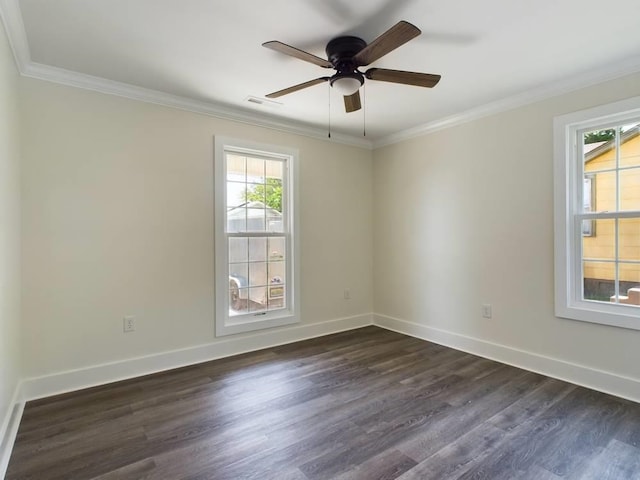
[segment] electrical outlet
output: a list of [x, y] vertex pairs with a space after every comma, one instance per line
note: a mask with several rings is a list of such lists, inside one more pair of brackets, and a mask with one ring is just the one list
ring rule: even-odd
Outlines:
[[344, 299], [347, 300], [351, 299], [350, 289], [345, 289], [344, 292]]
[[133, 316], [125, 316], [123, 319], [123, 332], [127, 333], [135, 331], [135, 317]]
[[481, 307], [482, 313], [482, 317], [484, 318], [488, 318], [488, 319], [492, 318], [492, 305], [490, 304], [483, 304]]

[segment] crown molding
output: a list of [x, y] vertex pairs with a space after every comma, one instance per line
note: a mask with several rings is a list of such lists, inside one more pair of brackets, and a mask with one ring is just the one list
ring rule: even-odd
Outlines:
[[584, 72], [578, 75], [535, 88], [529, 90], [523, 93], [501, 99], [497, 101], [481, 105], [465, 111], [393, 134], [381, 138], [373, 142], [373, 148], [375, 149], [439, 131], [486, 117], [574, 91], [628, 75], [640, 72], [640, 56], [634, 56], [618, 62]]
[[17, 0], [0, 0], [0, 17], [4, 26], [10, 46], [11, 47], [18, 70], [22, 73], [27, 65], [30, 63], [30, 53], [25, 29], [19, 5]]

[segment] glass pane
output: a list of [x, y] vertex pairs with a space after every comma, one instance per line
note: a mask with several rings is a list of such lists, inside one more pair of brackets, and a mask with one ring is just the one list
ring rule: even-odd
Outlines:
[[267, 238], [263, 237], [256, 238], [249, 238], [249, 262], [265, 262], [267, 259]]
[[238, 288], [237, 284], [231, 281], [230, 280], [229, 297], [229, 309], [230, 315], [236, 315], [246, 313], [248, 309], [248, 303], [247, 301], [249, 293], [249, 289], [245, 288]]
[[251, 203], [251, 206], [255, 208], [262, 208], [266, 205], [265, 190], [265, 184], [248, 184], [247, 189], [246, 200]]
[[269, 239], [268, 248], [269, 256], [269, 260], [272, 261], [285, 260], [285, 237], [273, 237]]
[[632, 124], [621, 127], [620, 148], [620, 167], [636, 166], [640, 166], [640, 138], [638, 138], [638, 131], [640, 127], [640, 124], [636, 123], [637, 124]]
[[267, 231], [272, 232], [280, 233], [284, 232], [283, 218], [281, 214], [275, 210], [269, 209], [267, 211]]
[[256, 262], [249, 264], [249, 283], [250, 287], [263, 286], [267, 285], [267, 262]]
[[266, 169], [266, 173], [267, 183], [269, 179], [276, 179], [282, 181], [283, 177], [283, 162], [279, 161], [267, 160], [265, 165]]
[[233, 263], [248, 262], [248, 238], [244, 237], [230, 237], [229, 240], [229, 262]]
[[241, 206], [246, 203], [246, 184], [242, 183], [234, 182], [227, 182], [227, 208], [230, 209], [234, 207]]
[[246, 182], [245, 170], [246, 172], [246, 161], [245, 157], [233, 154], [227, 154], [226, 158], [227, 160], [227, 181]]
[[585, 261], [583, 264], [584, 277], [583, 281], [584, 289], [584, 299], [598, 301], [609, 302], [613, 299], [615, 302], [615, 263]]
[[619, 174], [620, 176], [620, 210], [640, 210], [640, 168], [632, 168], [627, 170], [620, 170]]
[[281, 180], [275, 179], [268, 179], [266, 186], [266, 192], [267, 206], [281, 213], [282, 211], [282, 193], [283, 189]]
[[238, 288], [248, 287], [249, 269], [249, 263], [236, 263], [234, 264], [230, 264], [229, 269], [229, 275], [230, 285], [233, 281], [233, 283], [237, 284]]
[[249, 288], [249, 312], [256, 312], [265, 311], [267, 307], [267, 287], [260, 287], [256, 288]]
[[591, 193], [591, 211], [597, 212], [612, 211], [616, 211], [616, 172], [604, 172], [593, 175], [588, 175], [583, 182], [583, 198], [585, 191], [589, 186], [587, 180], [589, 178]]
[[606, 169], [611, 169], [616, 168], [615, 129], [606, 129], [604, 130], [595, 130], [584, 134], [584, 143], [583, 147], [585, 166], [585, 172], [593, 172]]
[[270, 286], [268, 292], [269, 292], [268, 301], [268, 309], [273, 310], [277, 309], [284, 308], [286, 304], [285, 301], [285, 295], [286, 291], [285, 288], [285, 284], [282, 285]]
[[[257, 231], [261, 232], [265, 231], [265, 220], [266, 212], [265, 208], [247, 208], [247, 231]], [[256, 204], [253, 202], [248, 205], [252, 206]]]
[[227, 231], [233, 233], [246, 231], [247, 222], [246, 218], [247, 214], [247, 209], [243, 207], [235, 207], [227, 210]]
[[255, 158], [247, 157], [247, 182], [252, 183], [265, 183], [265, 160]]
[[620, 291], [620, 303], [631, 305], [640, 306], [640, 264], [632, 263], [627, 263], [621, 262], [619, 265]]
[[[629, 219], [619, 219], [618, 235], [619, 249], [619, 259], [622, 261], [640, 261], [640, 218], [633, 218]], [[621, 276], [620, 280], [624, 280]]]
[[582, 228], [583, 236], [582, 241], [583, 259], [600, 260], [615, 260], [615, 219], [599, 219], [597, 220], [584, 220]]
[[285, 262], [278, 261], [280, 262], [269, 262], [268, 267], [268, 271], [269, 285], [280, 285], [286, 283], [286, 267]]
[[582, 212], [586, 212], [586, 213], [595, 211], [595, 199], [596, 175], [586, 175], [583, 179], [582, 201], [583, 207]]

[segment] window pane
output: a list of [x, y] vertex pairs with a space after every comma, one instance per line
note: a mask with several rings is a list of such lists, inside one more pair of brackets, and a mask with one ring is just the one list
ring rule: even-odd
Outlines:
[[263, 208], [266, 204], [265, 192], [265, 188], [264, 184], [247, 184], [247, 191], [246, 200], [254, 207], [259, 208]]
[[584, 299], [597, 301], [610, 302], [615, 293], [615, 263], [596, 262], [587, 261], [583, 262], [584, 277], [583, 281], [584, 289]]
[[227, 211], [227, 231], [233, 233], [242, 232], [246, 231], [247, 221], [247, 209], [244, 207], [235, 207]]
[[248, 238], [244, 237], [230, 237], [229, 240], [229, 262], [233, 263], [248, 262]]
[[267, 259], [267, 238], [263, 237], [256, 238], [249, 238], [249, 262], [265, 262]]
[[636, 123], [621, 127], [620, 152], [620, 167], [636, 166], [640, 166], [640, 137], [638, 136], [640, 124]]
[[286, 283], [286, 277], [285, 279], [286, 271], [286, 267], [285, 262], [269, 262], [268, 267], [268, 276], [270, 285], [280, 285]]
[[[640, 218], [632, 218], [628, 219], [619, 219], [618, 235], [619, 249], [619, 259], [622, 261], [640, 261]], [[622, 276], [620, 280], [624, 280]]]
[[[615, 219], [600, 219], [596, 220], [584, 220], [582, 229], [583, 233], [582, 243], [583, 259], [600, 260], [615, 260]], [[588, 231], [591, 233], [586, 233]]]
[[586, 175], [583, 179], [582, 201], [583, 207], [583, 212], [591, 212], [595, 211], [595, 183], [596, 177], [593, 175]]
[[615, 130], [616, 129], [606, 129], [604, 130], [595, 130], [584, 134], [583, 139], [584, 143], [583, 148], [585, 165], [584, 170], [587, 172], [593, 172], [608, 169], [616, 168]]
[[631, 305], [640, 306], [640, 264], [634, 263], [627, 263], [621, 262], [619, 266], [620, 286], [620, 303]]
[[232, 281], [237, 284], [238, 288], [248, 287], [249, 269], [249, 263], [237, 263], [235, 264], [230, 264], [229, 269], [229, 274], [230, 284]]
[[256, 288], [249, 288], [249, 312], [256, 312], [265, 311], [267, 308], [267, 287], [260, 287]]
[[263, 286], [267, 285], [267, 262], [256, 262], [249, 264], [249, 286], [252, 287]]
[[247, 160], [247, 183], [265, 183], [265, 160], [256, 158], [249, 157]]
[[286, 300], [285, 295], [285, 285], [269, 286], [268, 310], [274, 310], [284, 308], [286, 304], [285, 301]]
[[270, 232], [274, 232], [279, 233], [284, 232], [283, 218], [281, 214], [277, 211], [272, 209], [268, 209], [266, 213], [267, 213], [267, 230]]
[[584, 196], [584, 191], [587, 187], [587, 178], [591, 183], [591, 211], [597, 212], [610, 211], [616, 211], [616, 172], [602, 172], [594, 175], [587, 175], [583, 181], [583, 198]]
[[247, 301], [249, 293], [249, 289], [245, 288], [239, 288], [237, 283], [230, 280], [229, 293], [229, 311], [230, 315], [236, 315], [246, 313], [248, 304]]
[[266, 175], [267, 179], [276, 179], [282, 181], [283, 177], [283, 162], [279, 161], [267, 160], [266, 163]]
[[226, 157], [227, 163], [226, 167], [227, 171], [227, 181], [246, 182], [246, 177], [245, 173], [246, 169], [246, 161], [245, 157], [233, 154], [227, 154]]
[[633, 168], [625, 170], [620, 170], [620, 210], [640, 210], [640, 168]]
[[247, 208], [247, 231], [254, 231], [261, 232], [265, 231], [265, 220], [266, 212], [265, 208], [254, 208], [257, 204], [257, 202], [251, 202], [248, 206], [253, 208]]
[[229, 211], [234, 207], [243, 206], [246, 202], [246, 184], [242, 183], [234, 182], [227, 182], [227, 207]]
[[285, 260], [285, 237], [273, 237], [269, 239], [268, 250], [269, 256], [269, 260], [272, 261]]

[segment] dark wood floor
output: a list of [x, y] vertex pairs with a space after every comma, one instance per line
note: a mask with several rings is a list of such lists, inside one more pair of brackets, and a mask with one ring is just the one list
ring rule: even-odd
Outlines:
[[317, 479], [485, 479], [534, 480], [567, 479], [640, 479], [640, 405], [539, 375], [374, 327], [366, 328], [28, 403], [25, 409], [6, 479], [208, 479], [312, 480]]

